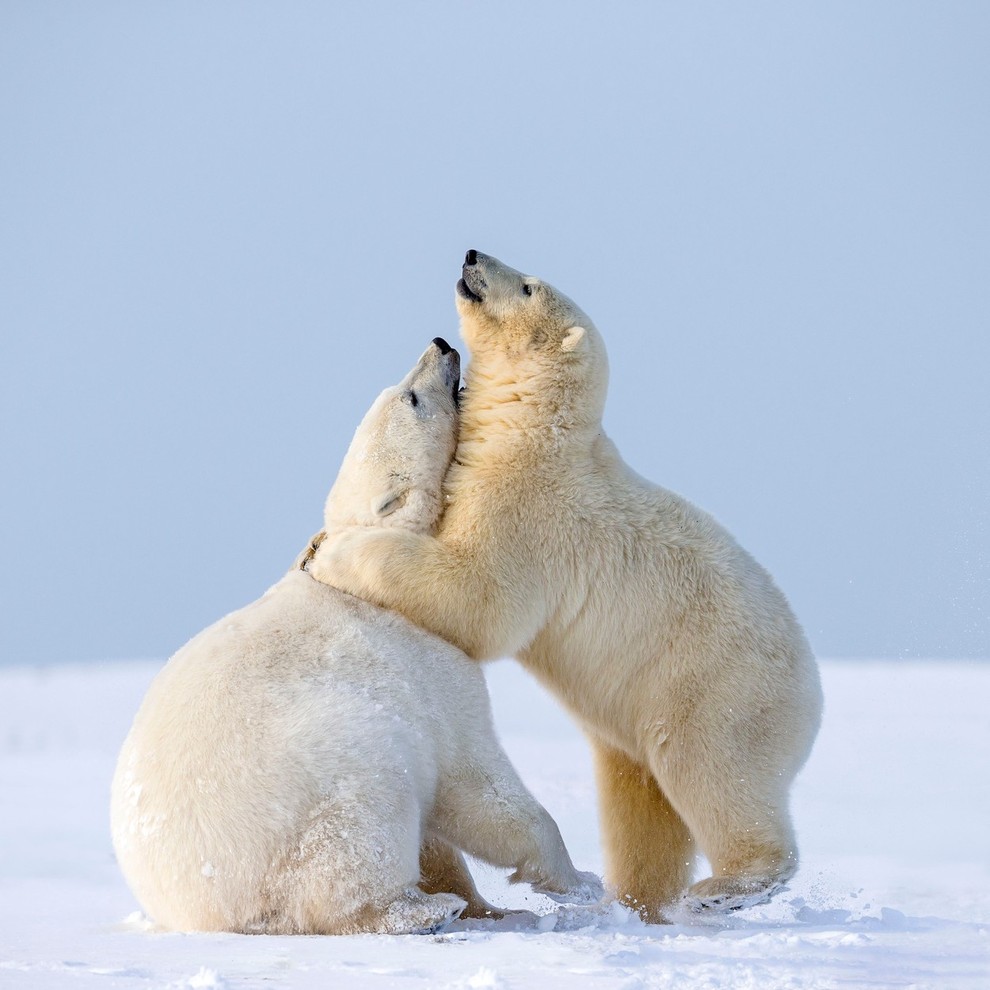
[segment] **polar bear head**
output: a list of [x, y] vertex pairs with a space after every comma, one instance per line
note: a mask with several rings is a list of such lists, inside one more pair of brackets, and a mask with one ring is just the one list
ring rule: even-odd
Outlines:
[[488, 381], [512, 382], [524, 399], [529, 392], [538, 404], [558, 410], [562, 420], [595, 424], [601, 419], [609, 373], [604, 343], [591, 320], [573, 301], [548, 283], [511, 268], [495, 258], [472, 249], [468, 251], [456, 289], [456, 304], [461, 317], [461, 333], [472, 352], [472, 375], [477, 372]]
[[325, 528], [327, 532], [350, 526], [389, 526], [425, 532], [433, 527], [440, 515], [442, 482], [457, 444], [460, 361], [458, 352], [438, 336], [407, 376], [398, 384], [382, 392], [359, 425], [325, 505]]

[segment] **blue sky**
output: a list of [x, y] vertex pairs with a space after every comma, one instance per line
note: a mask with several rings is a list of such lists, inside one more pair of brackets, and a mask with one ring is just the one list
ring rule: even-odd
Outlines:
[[35, 0], [0, 6], [0, 387], [4, 620], [0, 664], [166, 656], [207, 623], [254, 598], [278, 578], [320, 522], [323, 502], [353, 429], [378, 391], [401, 376], [435, 334], [459, 342], [452, 292], [465, 249], [475, 247], [556, 284], [594, 318], [609, 347], [612, 377], [605, 427], [635, 470], [713, 512], [777, 577], [822, 656], [990, 656], [990, 292], [990, 8], [981, 3], [185, 3], [51, 3]]

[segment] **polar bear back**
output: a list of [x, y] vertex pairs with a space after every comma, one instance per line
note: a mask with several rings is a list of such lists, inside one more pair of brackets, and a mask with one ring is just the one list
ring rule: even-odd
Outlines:
[[[291, 571], [263, 597], [208, 627], [174, 655], [151, 687], [125, 744], [113, 797], [115, 843], [123, 871], [149, 913], [167, 927], [181, 927], [191, 901], [221, 929], [246, 916], [238, 897], [265, 889], [268, 872], [292, 854], [301, 829], [328, 802], [347, 808], [376, 807], [385, 821], [407, 813], [393, 802], [411, 784], [417, 794], [433, 795], [439, 777], [491, 727], [491, 717], [482, 672], [454, 648], [402, 618], [315, 581], [304, 571]], [[201, 768], [202, 778], [189, 782], [188, 767]]]

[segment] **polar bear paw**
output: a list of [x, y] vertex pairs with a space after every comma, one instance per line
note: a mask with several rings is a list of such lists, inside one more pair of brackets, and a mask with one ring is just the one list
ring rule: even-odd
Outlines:
[[533, 884], [534, 891], [545, 895], [558, 903], [569, 904], [588, 905], [598, 903], [604, 896], [604, 887], [602, 881], [596, 874], [589, 872], [576, 871], [577, 881], [563, 890], [552, 890], [544, 885]]
[[681, 901], [682, 907], [692, 914], [713, 913], [726, 913], [766, 903], [775, 895], [786, 888], [783, 881], [766, 878], [751, 878], [711, 877], [692, 886]]
[[447, 893], [427, 894], [417, 888], [409, 888], [384, 910], [374, 931], [381, 934], [430, 934], [441, 930], [460, 916], [467, 906], [467, 902], [455, 895]]
[[350, 586], [354, 586], [356, 575], [355, 564], [364, 548], [380, 535], [380, 531], [347, 528], [326, 537], [314, 551], [307, 563], [307, 569], [314, 578], [326, 584], [348, 591]]

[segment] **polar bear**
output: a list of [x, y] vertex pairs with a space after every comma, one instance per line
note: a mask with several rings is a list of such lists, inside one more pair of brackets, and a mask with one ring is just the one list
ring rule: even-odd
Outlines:
[[[512, 876], [560, 899], [586, 901], [603, 893], [595, 877], [575, 871], [553, 820], [522, 784], [495, 737], [482, 670], [453, 647], [395, 615], [321, 584], [306, 571], [312, 549], [265, 596], [206, 629], [175, 654], [155, 679], [123, 745], [112, 786], [112, 835], [124, 877], [148, 914], [166, 929], [280, 933], [423, 932], [444, 925], [468, 906], [480, 915], [489, 911], [469, 878], [460, 849], [496, 865], [516, 867]], [[380, 395], [357, 431], [326, 504], [326, 532], [349, 526], [426, 531], [439, 516], [441, 483], [456, 443], [459, 357], [438, 337], [404, 381]]]
[[[770, 577], [715, 520], [680, 497], [640, 478], [625, 465], [601, 426], [608, 377], [605, 347], [591, 320], [570, 300], [551, 286], [479, 252], [469, 251], [456, 292], [464, 339], [471, 349], [457, 453], [444, 485], [447, 507], [435, 535], [391, 530], [348, 531], [321, 546], [314, 569], [321, 579], [404, 615], [457, 645], [477, 661], [513, 654], [575, 714], [590, 740], [595, 761], [607, 882], [612, 891], [652, 921], [668, 919], [679, 910], [725, 910], [759, 902], [778, 889], [796, 870], [797, 853], [788, 805], [789, 786], [808, 754], [820, 722], [821, 694], [817, 668], [804, 633]], [[714, 874], [690, 887], [696, 844], [708, 858]]]

